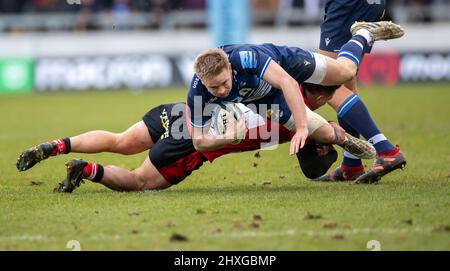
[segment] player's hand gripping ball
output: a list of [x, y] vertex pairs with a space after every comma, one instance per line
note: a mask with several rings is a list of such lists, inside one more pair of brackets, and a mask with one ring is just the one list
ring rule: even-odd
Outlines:
[[[217, 135], [223, 135], [227, 133], [228, 129], [232, 128], [235, 129], [237, 128], [237, 124], [243, 115], [242, 111], [237, 107], [235, 103], [231, 102], [221, 101], [223, 102], [218, 103], [212, 112], [211, 125], [210, 129], [211, 129], [212, 134]], [[245, 138], [245, 132], [242, 136], [242, 132], [236, 130], [237, 134], [237, 138], [231, 144], [238, 144]]]

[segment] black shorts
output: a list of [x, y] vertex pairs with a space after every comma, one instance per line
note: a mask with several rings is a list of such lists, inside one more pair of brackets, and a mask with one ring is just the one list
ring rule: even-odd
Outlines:
[[[165, 104], [154, 108], [145, 114], [142, 118], [148, 129], [150, 135], [154, 144], [149, 153], [149, 158], [152, 163], [168, 182], [175, 184], [179, 182], [202, 164], [205, 159], [201, 159], [200, 156], [193, 155], [196, 151], [194, 147], [187, 128], [186, 117], [186, 106], [182, 103], [176, 104]], [[188, 157], [195, 158], [195, 163], [190, 163], [186, 160]]]

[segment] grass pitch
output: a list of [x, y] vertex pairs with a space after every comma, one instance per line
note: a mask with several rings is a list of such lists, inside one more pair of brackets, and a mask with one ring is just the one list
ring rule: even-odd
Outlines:
[[[382, 250], [450, 250], [450, 85], [411, 84], [386, 89], [381, 87], [361, 88], [361, 95], [379, 126], [392, 142], [400, 145], [409, 161], [405, 171], [397, 171], [384, 177], [378, 185], [350, 185], [346, 183], [314, 183], [307, 180], [299, 171], [296, 158], [288, 156], [288, 143], [273, 151], [263, 151], [260, 158], [255, 158], [253, 153], [233, 154], [220, 158], [213, 164], [206, 164], [180, 184], [160, 192], [118, 193], [88, 181], [72, 194], [53, 194], [52, 189], [65, 175], [64, 162], [74, 157], [133, 169], [142, 162], [147, 153], [131, 156], [108, 154], [85, 155], [71, 154], [50, 159], [25, 172], [19, 173], [15, 167], [16, 156], [24, 149], [44, 141], [96, 129], [122, 131], [135, 122], [150, 108], [158, 104], [185, 100], [185, 90], [160, 90], [140, 92], [99, 92], [57, 93], [22, 96], [0, 96], [0, 250], [69, 250], [66, 246], [69, 240], [79, 240], [82, 250], [368, 250], [367, 243], [371, 240], [379, 240]], [[318, 111], [329, 119], [336, 119], [330, 108], [324, 108]], [[175, 233], [185, 238], [173, 238]]]

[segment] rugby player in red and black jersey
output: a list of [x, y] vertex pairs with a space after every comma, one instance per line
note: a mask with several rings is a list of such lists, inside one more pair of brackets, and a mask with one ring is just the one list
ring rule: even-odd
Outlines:
[[[196, 152], [192, 142], [186, 104], [182, 103], [164, 104], [152, 109], [143, 116], [141, 120], [122, 133], [114, 133], [106, 131], [92, 131], [76, 136], [68, 138], [63, 138], [40, 144], [22, 152], [17, 161], [17, 167], [19, 171], [26, 171], [37, 163], [49, 157], [72, 152], [79, 153], [89, 153], [110, 152], [128, 155], [150, 150], [149, 155], [139, 167], [133, 170], [128, 170], [112, 165], [105, 166], [79, 159], [71, 159], [66, 163], [67, 171], [67, 177], [55, 187], [56, 192], [72, 192], [85, 178], [101, 184], [111, 189], [121, 191], [137, 191], [167, 188], [182, 181], [206, 161], [211, 161], [225, 154], [259, 149], [265, 143], [281, 143], [288, 142], [293, 135], [288, 129], [274, 122], [263, 119], [262, 124], [253, 127], [249, 130], [244, 127], [246, 134], [245, 139], [237, 145], [228, 144], [235, 140], [238, 123], [232, 122], [222, 148], [211, 152]], [[331, 146], [323, 145], [318, 147], [314, 141], [310, 141], [298, 154], [301, 169], [308, 178], [315, 178], [327, 171], [331, 165], [337, 158], [337, 154]], [[326, 144], [342, 144], [346, 140], [345, 131], [335, 123], [331, 124], [324, 122], [311, 133], [311, 137], [317, 139]], [[306, 104], [312, 109], [322, 106], [330, 99], [336, 87], [319, 87], [315, 85], [305, 84], [305, 89], [301, 89]], [[247, 125], [254, 119], [261, 116], [248, 110], [244, 115]], [[269, 138], [266, 133], [278, 136]], [[358, 140], [357, 144], [369, 144]], [[330, 127], [333, 132], [329, 135]]]

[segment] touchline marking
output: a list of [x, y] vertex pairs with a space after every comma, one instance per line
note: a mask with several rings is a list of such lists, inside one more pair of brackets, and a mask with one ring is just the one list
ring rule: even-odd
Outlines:
[[268, 231], [269, 232], [248, 231], [237, 232], [225, 233], [212, 233], [206, 234], [207, 236], [212, 237], [229, 237], [233, 238], [252, 237], [263, 237], [284, 236], [292, 236], [296, 234], [295, 230], [291, 229], [292, 230], [281, 231], [277, 232], [277, 231], [272, 232]]
[[45, 236], [41, 235], [15, 235], [13, 236], [0, 236], [0, 241], [4, 242], [11, 241], [50, 241], [50, 239]]
[[[426, 227], [396, 228], [338, 228], [332, 229], [324, 229], [319, 231], [307, 230], [300, 230], [290, 229], [283, 231], [247, 231], [223, 233], [214, 233], [206, 232], [202, 234], [189, 234], [190, 237], [195, 238], [200, 236], [203, 237], [210, 237], [214, 238], [221, 237], [231, 238], [256, 237], [265, 237], [288, 236], [300, 235], [315, 236], [331, 236], [337, 233], [348, 234], [366, 234], [368, 233], [399, 234], [418, 233], [429, 234], [436, 231], [436, 227]], [[28, 242], [32, 241], [37, 242], [56, 242], [59, 240], [43, 235], [25, 235], [0, 236], [0, 242]], [[83, 237], [80, 242], [93, 241], [123, 241], [129, 239], [130, 235], [115, 235], [98, 234], [87, 237]], [[154, 234], [142, 232], [137, 235], [139, 237], [167, 237], [171, 235], [168, 233], [160, 233]]]
[[432, 227], [417, 227], [413, 228], [402, 228], [404, 229], [389, 228], [338, 228], [331, 230], [324, 229], [320, 231], [306, 230], [302, 230], [298, 231], [291, 229], [286, 231], [278, 232], [263, 232], [247, 231], [226, 233], [208, 234], [209, 237], [224, 237], [231, 238], [254, 237], [286, 236], [300, 235], [315, 236], [332, 236], [337, 233], [358, 234], [374, 233], [393, 234], [418, 233], [424, 233], [428, 234], [433, 232], [436, 229]]

